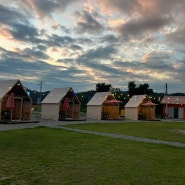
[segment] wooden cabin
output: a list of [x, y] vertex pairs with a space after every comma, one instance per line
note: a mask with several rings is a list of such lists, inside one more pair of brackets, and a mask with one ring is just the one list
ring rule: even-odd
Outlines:
[[133, 95], [126, 105], [125, 106], [125, 117], [126, 119], [135, 120], [151, 120], [155, 119], [155, 110], [156, 104], [152, 103], [148, 96], [146, 95]]
[[[5, 81], [0, 81], [0, 112], [1, 112], [0, 116], [0, 120], [30, 120], [31, 109], [32, 103], [31, 99], [27, 93], [25, 89], [21, 83], [20, 80], [3, 80]], [[8, 103], [10, 95], [11, 96], [13, 96], [12, 103], [13, 103], [10, 108], [8, 104]]]
[[79, 119], [80, 113], [80, 102], [78, 98], [71, 87], [66, 87], [68, 88], [54, 88], [45, 98], [42, 102], [41, 118], [47, 119], [58, 120], [75, 119]]
[[118, 119], [119, 115], [119, 103], [115, 101], [116, 102], [111, 102], [111, 100], [116, 100], [114, 96], [114, 95], [109, 92], [98, 92], [94, 94], [94, 95], [87, 104], [87, 119], [99, 119], [97, 120], [106, 119]]

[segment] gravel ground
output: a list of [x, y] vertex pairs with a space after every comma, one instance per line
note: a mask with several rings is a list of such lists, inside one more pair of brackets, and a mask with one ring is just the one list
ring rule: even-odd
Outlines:
[[[136, 141], [141, 142], [158, 144], [167, 145], [175, 147], [185, 147], [185, 143], [175, 142], [166, 141], [162, 140], [145, 138], [138, 137], [125, 135], [110, 133], [99, 132], [87, 130], [76, 129], [64, 127], [64, 125], [77, 124], [91, 123], [98, 122], [102, 123], [106, 122], [111, 123], [109, 122], [114, 122], [116, 121], [114, 120], [90, 120], [72, 121], [60, 121], [48, 120], [40, 119], [38, 123], [24, 123], [8, 124], [4, 124], [0, 123], [0, 131], [13, 130], [18, 129], [33, 128], [41, 126], [44, 126], [54, 128], [58, 128], [70, 131], [76, 132], [85, 133], [103, 136], [107, 137], [118, 138], [126, 140]], [[123, 120], [117, 120], [116, 122], [123, 122]]]
[[[57, 121], [53, 120], [39, 119], [39, 123], [9, 123], [10, 124], [4, 123], [0, 123], [0, 131], [6, 130], [21, 129], [28, 128], [32, 128], [40, 126], [43, 126], [55, 128], [61, 128], [61, 125], [79, 124], [89, 123], [93, 123], [97, 122], [99, 123], [103, 122], [102, 123], [106, 122], [110, 123], [111, 122], [115, 122], [115, 120], [84, 120], [86, 119], [75, 121], [70, 121], [72, 120], [66, 121]], [[123, 122], [123, 120], [116, 120], [116, 122]], [[38, 120], [32, 120], [33, 122]]]

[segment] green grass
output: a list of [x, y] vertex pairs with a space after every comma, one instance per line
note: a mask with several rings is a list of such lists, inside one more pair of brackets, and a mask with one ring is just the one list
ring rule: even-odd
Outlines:
[[[0, 131], [0, 184], [5, 185], [46, 185], [74, 185], [129, 185], [184, 185], [185, 180], [185, 156], [184, 158], [185, 148], [178, 148], [161, 145], [150, 144], [105, 137], [66, 131], [64, 130], [39, 127], [40, 128], [5, 131]], [[101, 128], [104, 125], [105, 129], [108, 127], [103, 124], [100, 124]], [[93, 127], [93, 123], [89, 126]]]
[[[125, 122], [127, 121], [120, 123], [117, 122], [113, 123], [97, 123], [87, 124], [71, 125], [67, 125], [67, 127], [89, 130], [104, 132], [114, 133], [128, 135], [148, 138], [165, 140], [170, 141], [174, 141], [181, 142], [185, 143], [185, 122], [155, 122], [157, 121], [149, 122]], [[184, 133], [180, 132], [183, 131]]]
[[41, 105], [32, 105], [32, 108], [34, 108], [34, 111], [39, 112], [41, 112], [41, 107], [42, 109]]

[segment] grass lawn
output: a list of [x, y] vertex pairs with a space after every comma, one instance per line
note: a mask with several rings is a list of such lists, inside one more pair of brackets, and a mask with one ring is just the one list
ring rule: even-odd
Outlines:
[[[67, 131], [60, 129], [54, 129], [42, 127], [38, 127], [40, 128], [5, 131], [0, 131], [0, 184], [5, 185], [31, 185], [35, 184], [40, 185], [74, 185], [147, 185], [184, 185], [185, 179], [185, 148], [176, 148], [163, 145], [159, 145], [129, 141], [100, 136], [86, 134]], [[100, 124], [104, 126], [107, 131], [107, 126]], [[94, 125], [95, 129], [97, 127], [95, 123]], [[112, 124], [108, 125], [113, 128]], [[120, 132], [116, 128], [116, 132]], [[93, 124], [88, 125], [93, 127]]]
[[68, 125], [65, 127], [77, 128], [81, 129], [97, 131], [104, 132], [114, 133], [128, 135], [148, 138], [165, 140], [170, 141], [174, 141], [181, 142], [185, 143], [185, 122], [155, 122], [157, 121], [149, 122], [125, 122], [127, 121], [120, 123], [117, 122], [113, 123], [107, 123], [109, 122], [103, 123], [96, 123], [86, 124], [72, 125]]

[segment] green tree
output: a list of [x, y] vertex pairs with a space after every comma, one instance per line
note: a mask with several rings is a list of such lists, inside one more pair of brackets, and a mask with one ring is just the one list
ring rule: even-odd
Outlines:
[[128, 83], [128, 90], [130, 97], [134, 95], [138, 95], [145, 94], [149, 95], [153, 94], [153, 89], [149, 89], [149, 84], [145, 83], [143, 84], [139, 84], [138, 88], [135, 83], [135, 81], [132, 81]]
[[96, 85], [96, 91], [99, 92], [107, 92], [111, 90], [112, 86], [111, 84], [99, 83], [97, 84]]
[[128, 92], [131, 98], [134, 94], [135, 96], [136, 90], [136, 86], [135, 81], [132, 81], [128, 82]]

